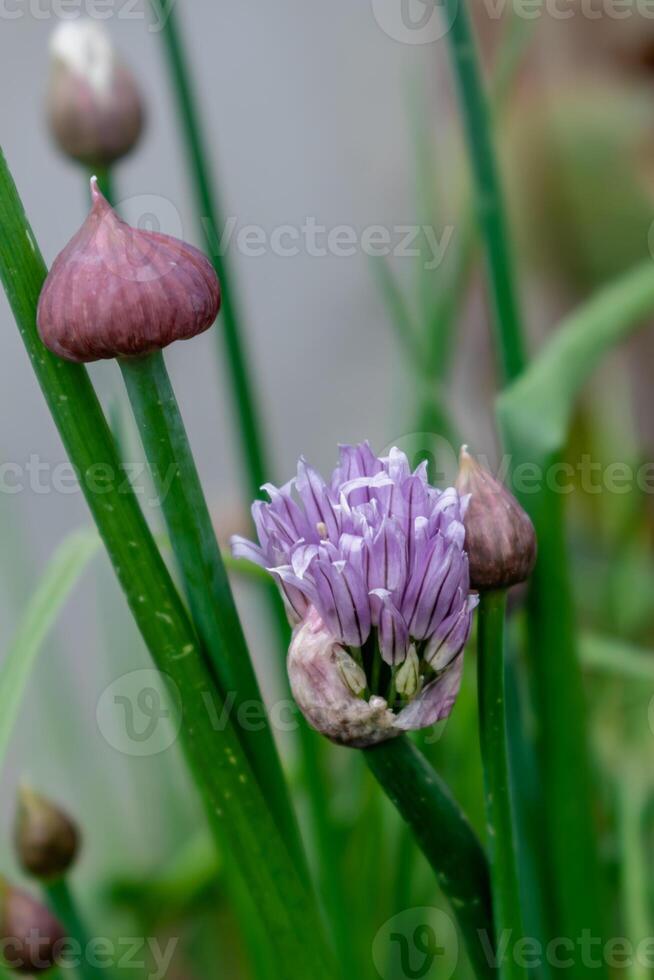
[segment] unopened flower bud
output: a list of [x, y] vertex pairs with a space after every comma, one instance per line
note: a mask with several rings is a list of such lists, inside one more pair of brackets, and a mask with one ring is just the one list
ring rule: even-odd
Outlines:
[[534, 527], [529, 517], [512, 494], [492, 474], [470, 455], [465, 446], [461, 448], [459, 472], [455, 486], [461, 495], [471, 495], [464, 519], [465, 545], [468, 555], [471, 587], [480, 591], [503, 589], [526, 580], [533, 569], [536, 557], [536, 539]]
[[198, 249], [173, 237], [155, 232], [132, 228], [118, 217], [98, 189], [97, 180], [91, 180], [92, 208], [84, 224], [55, 260], [41, 293], [37, 314], [38, 328], [44, 344], [57, 355], [72, 361], [87, 362], [105, 358], [139, 356], [160, 349], [177, 340], [190, 338], [208, 329], [216, 318], [220, 304], [220, 288], [212, 265]]
[[412, 644], [404, 661], [398, 669], [395, 680], [397, 693], [403, 697], [411, 699], [416, 695], [420, 687], [420, 665], [418, 656], [415, 648]]
[[365, 691], [367, 684], [367, 679], [364, 671], [348, 653], [341, 648], [337, 648], [335, 652], [335, 659], [342, 679], [350, 691], [357, 696], [361, 694]]
[[67, 814], [51, 802], [28, 788], [24, 787], [20, 789], [15, 828], [15, 843], [18, 857], [23, 868], [26, 872], [44, 881], [57, 879], [67, 873], [74, 862], [79, 850], [80, 836], [77, 826]]
[[43, 905], [24, 892], [11, 886], [6, 880], [0, 878], [0, 945], [4, 962], [8, 968], [22, 974], [31, 974], [44, 972], [50, 969], [55, 963], [58, 946], [66, 936], [60, 924]]
[[48, 97], [48, 117], [51, 129], [60, 148], [69, 156], [89, 166], [106, 167], [129, 152], [138, 140], [143, 127], [143, 111], [138, 88], [130, 71], [117, 59], [107, 32], [101, 25], [91, 20], [80, 19], [61, 23], [51, 37], [52, 68]]

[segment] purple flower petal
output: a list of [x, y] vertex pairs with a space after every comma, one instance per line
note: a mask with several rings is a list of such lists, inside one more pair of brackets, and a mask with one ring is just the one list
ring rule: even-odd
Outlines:
[[459, 653], [465, 645], [468, 639], [471, 627], [472, 612], [479, 600], [478, 596], [471, 595], [466, 597], [461, 590], [459, 596], [459, 603], [452, 613], [441, 623], [435, 632], [430, 638], [424, 652], [424, 659], [436, 670], [443, 670]]
[[291, 566], [280, 565], [266, 569], [278, 580], [289, 618], [292, 623], [300, 622], [306, 614], [309, 606], [315, 597], [315, 586], [307, 580], [299, 578], [294, 572]]
[[456, 595], [460, 597], [468, 593], [468, 577], [467, 556], [452, 544], [448, 550], [444, 565], [448, 562], [449, 566], [433, 598], [432, 610], [427, 622], [421, 622], [419, 628], [422, 637], [429, 637], [438, 627], [441, 622], [451, 613]]
[[233, 535], [230, 540], [231, 549], [234, 557], [247, 560], [265, 568], [269, 563], [263, 549], [243, 537], [239, 535]]
[[373, 453], [370, 444], [366, 441], [357, 445], [339, 445], [339, 465], [334, 472], [331, 487], [336, 493], [342, 484], [360, 477], [373, 476], [382, 470], [382, 463]]
[[395, 666], [403, 662], [407, 654], [409, 646], [409, 633], [405, 622], [400, 612], [394, 604], [391, 597], [391, 593], [381, 588], [372, 590], [371, 595], [373, 599], [373, 618], [378, 628], [380, 650], [383, 658], [388, 665]]
[[400, 711], [395, 720], [395, 727], [404, 731], [416, 730], [430, 726], [449, 717], [459, 692], [462, 678], [464, 658], [461, 654], [450, 666], [448, 670], [429, 683], [413, 701]]
[[395, 521], [385, 518], [375, 536], [366, 543], [369, 556], [367, 585], [370, 592], [380, 588], [393, 593], [401, 587], [406, 577], [406, 546], [404, 536]]
[[422, 555], [420, 562], [416, 563], [401, 604], [401, 611], [409, 627], [410, 634], [417, 639], [422, 639], [430, 619], [439, 589], [449, 569], [447, 546], [443, 536], [439, 535], [430, 541], [428, 547]]
[[400, 485], [411, 475], [408, 459], [405, 453], [394, 446], [390, 451], [388, 457], [382, 461], [384, 468], [395, 484]]
[[270, 483], [264, 484], [262, 488], [269, 496], [271, 501], [267, 512], [269, 516], [276, 515], [279, 521], [289, 536], [293, 541], [309, 536], [311, 529], [305, 514], [292, 496], [293, 481], [290, 481], [279, 489]]
[[325, 623], [335, 636], [345, 644], [357, 647], [361, 647], [369, 635], [371, 626], [371, 614], [367, 591], [361, 575], [350, 565], [344, 561], [334, 563], [323, 559], [316, 559], [311, 567], [316, 586], [316, 594], [315, 605]]
[[321, 476], [301, 458], [298, 464], [295, 485], [307, 515], [312, 534], [322, 538], [327, 538], [333, 542], [337, 542], [340, 533], [336, 513], [326, 485]]

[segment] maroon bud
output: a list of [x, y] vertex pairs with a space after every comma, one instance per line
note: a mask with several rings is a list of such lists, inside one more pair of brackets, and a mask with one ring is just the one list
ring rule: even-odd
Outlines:
[[22, 974], [32, 974], [48, 971], [55, 963], [58, 947], [66, 937], [61, 925], [42, 904], [24, 892], [13, 887], [5, 879], [0, 879], [0, 948], [5, 965], [10, 969]]
[[117, 59], [106, 31], [99, 23], [81, 19], [62, 23], [54, 32], [51, 40], [52, 66], [48, 97], [48, 120], [55, 139], [65, 154], [91, 167], [106, 167], [129, 152], [138, 140], [143, 128], [143, 111], [139, 92], [132, 74]]
[[16, 849], [21, 865], [26, 872], [44, 881], [54, 880], [66, 874], [73, 864], [78, 854], [80, 838], [77, 826], [66, 813], [50, 801], [26, 787], [22, 787], [20, 791], [14, 832]]
[[95, 178], [91, 180], [92, 208], [84, 224], [55, 260], [41, 292], [37, 314], [38, 329], [45, 345], [57, 355], [72, 361], [87, 362], [105, 358], [138, 356], [160, 349], [177, 340], [190, 338], [206, 330], [213, 324], [220, 306], [220, 288], [213, 267], [198, 249], [168, 235], [132, 228], [118, 217], [99, 190]]
[[502, 589], [526, 580], [533, 569], [536, 557], [536, 539], [534, 527], [529, 517], [512, 494], [485, 468], [469, 454], [465, 445], [461, 450], [459, 471], [455, 487], [461, 495], [471, 494], [464, 520], [466, 533], [465, 544], [469, 560], [471, 588], [481, 591]]

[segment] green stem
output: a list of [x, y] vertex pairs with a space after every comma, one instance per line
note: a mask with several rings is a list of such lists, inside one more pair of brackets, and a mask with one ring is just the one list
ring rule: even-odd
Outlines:
[[[158, 352], [145, 357], [124, 359], [119, 362], [129, 397], [160, 499], [172, 545], [182, 576], [193, 619], [212, 673], [225, 700], [234, 699], [234, 709], [243, 745], [271, 808], [299, 866], [303, 863], [299, 833], [287, 790], [279, 758], [262, 702], [261, 694], [216, 538], [211, 518], [162, 353]], [[245, 723], [248, 709], [260, 709], [261, 717], [254, 726]]]
[[[252, 895], [282, 977], [288, 977], [291, 963], [322, 978], [333, 975], [314, 898], [288, 849], [250, 767], [235, 727], [200, 653], [195, 632], [134, 495], [125, 485], [123, 467], [85, 368], [59, 359], [44, 348], [36, 328], [36, 308], [46, 269], [5, 162], [0, 153], [0, 275], [32, 365], [129, 604], [145, 643], [177, 702], [181, 702], [180, 735], [186, 759], [205, 806], [208, 821], [218, 845], [229, 848]], [[208, 711], [207, 699], [211, 697], [222, 722], [219, 731]]]
[[[197, 211], [201, 219], [207, 249], [221, 283], [222, 302], [219, 322], [224, 339], [234, 406], [249, 497], [260, 498], [262, 484], [271, 479], [271, 470], [266, 455], [261, 422], [249, 369], [240, 317], [227, 255], [222, 254], [219, 241], [223, 222], [207, 151], [176, 11], [163, 0], [151, 0], [154, 11], [163, 26], [162, 31], [181, 127], [184, 133], [187, 155], [192, 175]], [[314, 836], [324, 863], [323, 875], [332, 880], [329, 892], [337, 897], [339, 888], [335, 879], [339, 871], [330, 852], [322, 849], [329, 844], [328, 812], [314, 775], [316, 768], [316, 736], [301, 723], [300, 748], [309, 796]], [[265, 591], [265, 599], [279, 642], [281, 657], [285, 658], [289, 640], [289, 630], [282, 604], [274, 583], [270, 581]], [[341, 915], [339, 906], [333, 909], [333, 916]]]
[[[541, 475], [539, 492], [525, 492], [520, 499], [535, 523], [540, 552], [529, 590], [529, 667], [543, 786], [541, 805], [545, 848], [550, 875], [543, 884], [553, 899], [553, 931], [556, 936], [577, 937], [590, 930], [595, 937], [603, 937], [605, 909], [598, 851], [593, 778], [587, 732], [585, 695], [576, 646], [576, 625], [568, 562], [563, 494], [556, 489], [556, 476], [578, 392], [605, 354], [645, 322], [654, 309], [654, 275], [651, 261], [644, 262], [605, 287], [566, 319], [524, 374], [498, 398], [498, 415], [505, 446], [516, 474], [525, 466]], [[606, 977], [606, 966], [593, 969], [578, 963], [574, 969], [574, 977]]]
[[[648, 865], [644, 829], [644, 801], [645, 795], [639, 787], [640, 774], [628, 765], [617, 781], [618, 810], [622, 859], [621, 875], [622, 879], [622, 901], [627, 934], [634, 948], [646, 941], [651, 929]], [[633, 962], [629, 970], [629, 980], [649, 980], [652, 971], [643, 963]]]
[[493, 320], [496, 332], [498, 349], [504, 380], [508, 381], [520, 374], [525, 364], [525, 355], [521, 319], [514, 282], [502, 194], [491, 134], [490, 116], [466, 0], [444, 0], [445, 16], [450, 26], [447, 34], [455, 74], [474, 179], [477, 215], [484, 243], [493, 305]]
[[513, 951], [516, 942], [523, 938], [524, 932], [517, 864], [517, 843], [515, 839], [515, 823], [513, 811], [507, 735], [505, 677], [505, 636], [506, 590], [481, 594], [478, 621], [478, 686], [480, 737], [484, 770], [485, 798], [489, 840], [495, 930], [498, 937], [510, 934], [510, 941], [503, 954], [499, 972], [502, 980], [524, 980], [526, 973], [514, 960]]
[[210, 174], [214, 169], [208, 164], [208, 157], [175, 8], [164, 0], [152, 0], [152, 5], [158, 18], [163, 25], [162, 30], [182, 130], [185, 135], [187, 155], [192, 173], [197, 211], [200, 217], [207, 247], [221, 284], [222, 298], [219, 333], [224, 339], [237, 421], [240, 428], [240, 445], [244, 458], [250, 496], [254, 498], [259, 496], [261, 486], [270, 476], [265, 454], [259, 414], [256, 406], [253, 385], [249, 375], [240, 318], [227, 259], [221, 252], [219, 241], [223, 224], [221, 211]]
[[435, 872], [440, 886], [451, 902], [478, 980], [496, 977], [494, 966], [494, 938], [488, 865], [485, 854], [465, 816], [445, 785], [420, 752], [405, 735], [363, 751], [366, 761], [385, 792], [411, 828], [419, 845]]
[[80, 948], [80, 964], [75, 972], [84, 980], [97, 980], [101, 977], [107, 978], [110, 971], [97, 965], [88, 959], [93, 956], [92, 938], [80, 913], [67, 879], [63, 878], [44, 887], [48, 905], [53, 913], [63, 926], [68, 937], [78, 943]]
[[[604, 910], [595, 818], [594, 794], [587, 729], [587, 715], [582, 677], [576, 649], [576, 626], [568, 562], [563, 495], [544, 485], [539, 493], [524, 499], [537, 531], [539, 556], [531, 579], [528, 600], [528, 661], [536, 722], [537, 747], [541, 762], [543, 785], [542, 802], [550, 878], [545, 884], [554, 900], [553, 925], [557, 935], [576, 939], [590, 930], [595, 937], [604, 937]], [[575, 979], [588, 976], [603, 978], [608, 974], [605, 964], [590, 968], [579, 959], [574, 971]], [[542, 473], [547, 474], [558, 460], [552, 457], [544, 463]]]

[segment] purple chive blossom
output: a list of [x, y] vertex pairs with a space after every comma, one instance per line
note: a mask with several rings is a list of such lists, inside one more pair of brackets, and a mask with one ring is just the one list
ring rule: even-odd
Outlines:
[[471, 596], [463, 520], [469, 499], [450, 487], [442, 492], [428, 484], [425, 463], [412, 472], [405, 453], [393, 448], [387, 457], [376, 458], [367, 442], [354, 446], [341, 446], [339, 464], [328, 483], [301, 458], [296, 478], [280, 488], [265, 486], [271, 502], [256, 501], [252, 509], [260, 545], [236, 536], [232, 542], [234, 555], [253, 561], [270, 571], [278, 580], [291, 622], [296, 627], [289, 655], [289, 673], [296, 698], [312, 724], [337, 741], [364, 745], [392, 736], [400, 731], [426, 727], [449, 715], [457, 695], [461, 678], [463, 649], [468, 638], [476, 596]]

